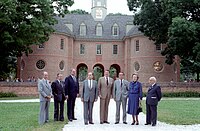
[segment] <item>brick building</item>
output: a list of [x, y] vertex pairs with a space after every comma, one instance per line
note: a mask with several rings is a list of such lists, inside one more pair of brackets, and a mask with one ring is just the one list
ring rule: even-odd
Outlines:
[[29, 76], [40, 77], [43, 71], [48, 71], [50, 80], [54, 80], [57, 73], [62, 73], [66, 76], [69, 75], [70, 69], [73, 68], [77, 69], [77, 74], [81, 81], [84, 77], [81, 71], [82, 69], [86, 69], [88, 71], [93, 71], [96, 66], [102, 71], [112, 68], [117, 72], [122, 71], [125, 73], [126, 79], [131, 80], [132, 73], [136, 72], [139, 74], [141, 82], [147, 82], [150, 76], [155, 76], [160, 82], [179, 81], [180, 74], [179, 70], [180, 70], [178, 58], [172, 65], [165, 64], [165, 57], [160, 54], [165, 45], [155, 45], [139, 31], [137, 26], [133, 25], [133, 16], [125, 15], [107, 15], [107, 4], [106, 0], [92, 0], [91, 14], [68, 14], [63, 18], [57, 16], [58, 24], [54, 25], [55, 32], [50, 37], [48, 41], [40, 45], [36, 45], [32, 46], [33, 52], [28, 57], [24, 56], [18, 59], [18, 76], [24, 80], [26, 80]]

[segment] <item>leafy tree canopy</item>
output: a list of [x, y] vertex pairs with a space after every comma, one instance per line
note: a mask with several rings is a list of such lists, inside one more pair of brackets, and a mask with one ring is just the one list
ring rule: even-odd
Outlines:
[[9, 72], [11, 68], [10, 67], [10, 63], [13, 67], [13, 60], [17, 57], [22, 55], [22, 53], [27, 53], [25, 54], [31, 53], [30, 45], [43, 43], [48, 40], [50, 34], [54, 31], [52, 27], [57, 21], [54, 17], [58, 15], [60, 16], [64, 16], [64, 14], [68, 12], [68, 6], [71, 6], [73, 4], [73, 0], [58, 0], [60, 1], [54, 0], [1, 0], [0, 3], [0, 46], [1, 44], [0, 53], [0, 69], [3, 69], [0, 74], [0, 76]]
[[84, 10], [81, 9], [78, 9], [70, 11], [70, 14], [90, 14]]
[[134, 17], [134, 24], [139, 25], [139, 30], [144, 33], [145, 36], [149, 37], [149, 39], [155, 41], [155, 44], [165, 44], [168, 46], [162, 51], [162, 55], [166, 56], [166, 63], [171, 64], [174, 62], [175, 55], [177, 55], [181, 58], [181, 62], [184, 67], [190, 67], [190, 71], [198, 73], [200, 72], [200, 14], [200, 0], [128, 0], [128, 5], [130, 10], [136, 11], [136, 9], [140, 8], [139, 13], [136, 13]]

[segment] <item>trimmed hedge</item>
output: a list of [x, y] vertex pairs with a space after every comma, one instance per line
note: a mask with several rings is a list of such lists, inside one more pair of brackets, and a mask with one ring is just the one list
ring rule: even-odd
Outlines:
[[[166, 92], [162, 93], [162, 97], [200, 97], [200, 93], [196, 92], [187, 91], [185, 92], [169, 92], [171, 93], [167, 92], [166, 94]], [[146, 97], [146, 94], [148, 93], [143, 93], [143, 96]]]
[[11, 92], [6, 92], [8, 93], [2, 92], [0, 92], [0, 98], [7, 97], [17, 97], [17, 95], [15, 93]]

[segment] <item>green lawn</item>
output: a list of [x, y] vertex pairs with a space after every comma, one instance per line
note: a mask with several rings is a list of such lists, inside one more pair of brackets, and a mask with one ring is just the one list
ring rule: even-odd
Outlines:
[[[39, 105], [39, 103], [0, 103], [0, 131], [26, 131], [44, 131], [48, 130], [53, 131], [61, 130], [67, 122], [65, 118], [65, 122], [54, 122], [53, 119], [53, 103], [51, 103], [50, 110], [50, 120], [48, 124], [45, 124], [41, 126], [38, 123]], [[65, 106], [66, 108], [66, 105]]]
[[[194, 99], [182, 100], [185, 98], [181, 99], [176, 99], [175, 97], [173, 101], [173, 99], [165, 99], [161, 100], [158, 106], [158, 119], [159, 121], [171, 124], [178, 125], [187, 125], [196, 124], [200, 124], [200, 100], [198, 99]], [[143, 100], [143, 107], [145, 113], [145, 103]]]
[[[30, 131], [47, 131], [45, 130], [54, 131], [61, 130], [67, 122], [68, 121], [62, 122], [54, 122], [53, 119], [53, 103], [51, 103], [50, 110], [50, 122], [41, 126], [40, 127], [38, 123], [39, 103], [0, 103], [0, 131], [25, 131], [23, 130]], [[179, 99], [174, 98], [176, 99], [164, 99], [160, 101], [158, 108], [158, 120], [164, 122], [177, 125], [183, 125], [200, 124], [200, 99], [194, 99], [182, 100], [185, 98]], [[143, 101], [143, 110], [145, 113], [145, 101]], [[65, 108], [66, 110], [66, 106], [65, 104]], [[66, 113], [65, 111], [65, 115], [66, 117]]]

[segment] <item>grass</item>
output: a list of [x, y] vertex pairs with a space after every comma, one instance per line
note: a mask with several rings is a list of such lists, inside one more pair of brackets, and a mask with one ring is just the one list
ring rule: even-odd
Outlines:
[[[50, 108], [50, 122], [41, 126], [38, 124], [39, 104], [40, 103], [0, 103], [0, 131], [25, 131], [23, 130], [30, 131], [57, 131], [62, 130], [62, 129], [67, 122], [65, 118], [65, 122], [54, 122], [53, 119], [53, 103], [51, 103]], [[182, 98], [180, 99], [175, 98], [175, 99], [162, 99], [158, 106], [158, 119], [159, 121], [171, 124], [179, 125], [183, 125], [200, 124], [200, 99], [186, 99]], [[143, 101], [143, 110], [145, 113], [145, 101]], [[66, 105], [65, 104], [65, 109], [66, 109]], [[64, 113], [66, 114], [66, 110], [65, 111]]]
[[[162, 122], [169, 123], [167, 124], [181, 125], [185, 125], [200, 124], [200, 100], [198, 99], [185, 99], [187, 100], [180, 99], [176, 100], [178, 99], [164, 99], [162, 100], [161, 100], [158, 106], [158, 120]], [[146, 112], [145, 106], [145, 102], [143, 100], [143, 111]]]
[[0, 131], [42, 131], [47, 131], [45, 130], [53, 131], [57, 131], [62, 130], [62, 129], [67, 122], [66, 123], [66, 118], [64, 122], [54, 122], [53, 119], [53, 103], [51, 103], [50, 108], [50, 119], [49, 123], [45, 124], [41, 126], [38, 123], [39, 105], [39, 103], [0, 103]]

